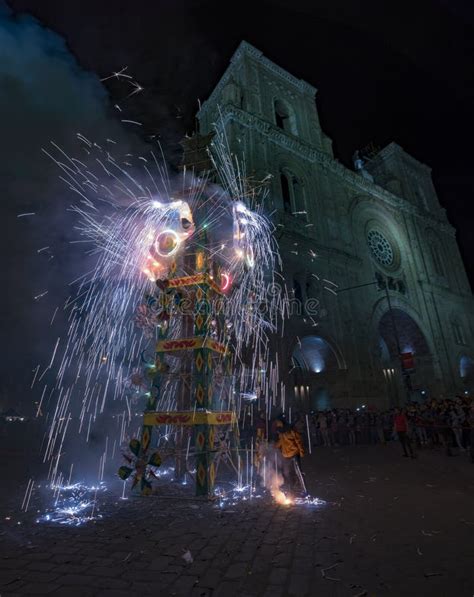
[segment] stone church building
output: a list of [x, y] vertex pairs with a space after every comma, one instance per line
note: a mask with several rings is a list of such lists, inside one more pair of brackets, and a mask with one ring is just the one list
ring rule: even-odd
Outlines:
[[316, 89], [277, 66], [250, 44], [242, 42], [230, 61], [230, 65], [197, 115], [201, 136], [210, 134], [221, 115], [233, 153], [245, 158], [247, 171], [261, 179], [271, 174], [268, 210], [274, 220], [287, 285], [294, 302], [291, 319], [285, 323], [285, 335], [274, 340], [279, 355], [281, 376], [295, 401], [304, 408], [401, 404], [407, 399], [447, 396], [471, 391], [474, 378], [474, 314], [472, 294], [456, 241], [455, 232], [437, 198], [429, 167], [415, 159], [394, 142], [366, 160], [355, 154], [355, 170], [348, 169], [334, 157], [331, 140], [322, 130], [315, 101]]

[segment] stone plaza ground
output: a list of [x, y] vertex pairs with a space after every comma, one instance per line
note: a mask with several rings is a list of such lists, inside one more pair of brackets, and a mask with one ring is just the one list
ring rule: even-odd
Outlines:
[[116, 597], [140, 595], [209, 597], [252, 596], [278, 597], [283, 596], [472, 596], [474, 592], [474, 467], [463, 454], [450, 459], [440, 450], [424, 450], [416, 460], [402, 458], [398, 444], [382, 446], [362, 446], [338, 448], [319, 448], [303, 460], [309, 492], [327, 501], [325, 506], [279, 506], [262, 497], [226, 506], [167, 496], [121, 500], [118, 485], [105, 494], [101, 508], [102, 518], [78, 527], [36, 523], [30, 514], [19, 515], [2, 489], [2, 518], [0, 530], [0, 596], [42, 594], [85, 597], [94, 595]]

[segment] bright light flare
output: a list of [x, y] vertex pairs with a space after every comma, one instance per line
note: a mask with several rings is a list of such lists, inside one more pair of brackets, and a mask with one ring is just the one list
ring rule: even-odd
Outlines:
[[97, 501], [97, 494], [107, 492], [107, 486], [102, 482], [94, 486], [89, 486], [82, 483], [78, 483], [65, 485], [52, 485], [51, 488], [53, 492], [54, 508], [48, 511], [37, 519], [38, 523], [42, 522], [53, 523], [70, 526], [80, 526], [85, 523], [94, 520], [102, 518], [102, 515], [98, 512]]
[[293, 503], [295, 502], [282, 491], [283, 490], [278, 489], [274, 489], [272, 492], [272, 496], [276, 503], [287, 506], [295, 504]]
[[154, 248], [157, 254], [163, 257], [170, 257], [176, 253], [181, 245], [181, 241], [179, 236], [174, 230], [168, 229], [159, 233], [156, 237], [154, 244]]
[[290, 497], [285, 494], [281, 488], [284, 482], [283, 476], [275, 470], [273, 471], [268, 471], [268, 474], [266, 476], [266, 485], [270, 492], [275, 502], [281, 505], [286, 505], [284, 506], [292, 505], [294, 502]]
[[231, 276], [227, 273], [222, 271], [221, 276], [221, 292], [222, 290], [224, 292], [228, 290], [231, 284]]

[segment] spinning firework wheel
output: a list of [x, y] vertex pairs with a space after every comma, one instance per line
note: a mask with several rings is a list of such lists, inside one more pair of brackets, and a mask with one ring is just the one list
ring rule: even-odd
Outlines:
[[153, 452], [148, 456], [142, 451], [140, 441], [133, 439], [129, 442], [129, 447], [131, 455], [123, 455], [130, 466], [123, 465], [119, 468], [118, 473], [119, 477], [125, 481], [133, 474], [132, 489], [138, 487], [142, 495], [150, 495], [152, 488], [152, 479], [157, 478], [153, 470], [161, 465], [161, 455], [157, 452]]

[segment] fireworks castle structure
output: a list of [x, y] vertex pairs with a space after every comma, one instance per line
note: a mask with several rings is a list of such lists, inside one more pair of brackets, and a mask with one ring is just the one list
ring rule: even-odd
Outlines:
[[[75, 281], [75, 293], [64, 304], [70, 322], [51, 394], [56, 393], [55, 407], [48, 433], [44, 459], [50, 461], [51, 486], [61, 487], [65, 476], [62, 458], [70, 420], [78, 421], [77, 431], [88, 443], [93, 425], [98, 423], [108, 404], [117, 400], [115, 423], [117, 435], [109, 450], [109, 436], [105, 434], [98, 479], [102, 482], [106, 461], [119, 444], [127, 463], [119, 468], [119, 476], [125, 481], [130, 478], [133, 490], [145, 495], [152, 493], [152, 482], [162, 462], [172, 458], [175, 478], [187, 485], [188, 477], [196, 480], [196, 495], [213, 496], [217, 468], [225, 462], [240, 488], [242, 482], [237, 420], [245, 404], [257, 402], [259, 408], [269, 411], [278, 402], [284, 409], [285, 396], [277, 369], [269, 354], [269, 340], [286, 313], [287, 298], [269, 291], [282, 266], [272, 224], [263, 207], [267, 190], [247, 177], [245, 167], [229, 150], [223, 127], [216, 127], [210, 149], [206, 146], [205, 159], [212, 168], [213, 176], [185, 170], [171, 182], [166, 165], [152, 153], [123, 161], [81, 135], [79, 141], [95, 158], [95, 174], [82, 161], [68, 156], [53, 144], [58, 154], [49, 154], [80, 199], [69, 208], [76, 216], [76, 228], [82, 241], [89, 245], [93, 267]], [[141, 430], [134, 428], [132, 407], [145, 405]], [[246, 471], [253, 470], [253, 457], [247, 460]], [[57, 340], [51, 364], [61, 340]], [[74, 462], [68, 462], [70, 478]]]
[[[143, 303], [138, 306], [135, 324], [148, 339], [153, 355], [143, 359], [144, 373], [136, 372], [129, 378], [147, 399], [140, 437], [129, 441], [130, 455], [124, 454], [129, 464], [120, 467], [119, 475], [124, 481], [131, 477], [133, 490], [143, 495], [151, 495], [153, 478], [165, 457], [174, 458], [174, 478], [186, 484], [187, 475], [196, 481], [196, 495], [213, 497], [217, 467], [224, 461], [235, 475], [236, 485], [242, 476], [237, 421], [246, 389], [260, 398], [260, 408], [266, 408], [276, 391], [262, 385], [261, 359], [266, 355], [266, 329], [275, 330], [273, 312], [281, 313], [284, 302], [276, 296], [270, 309], [262, 312], [255, 308], [266, 296], [266, 281], [273, 276], [273, 265], [276, 254], [270, 224], [265, 217], [247, 207], [243, 200], [257, 208], [255, 192], [233, 169], [234, 164], [222, 137], [214, 145], [212, 158], [215, 169], [221, 173], [220, 185], [215, 185], [206, 177], [196, 179], [183, 174], [185, 189], [181, 192], [182, 198], [167, 203], [145, 200], [146, 209], [165, 211], [143, 237], [149, 251], [138, 275], [148, 277]], [[246, 349], [251, 349], [254, 358], [245, 359]], [[143, 283], [133, 277], [136, 284], [143, 289]], [[189, 462], [195, 463], [195, 470], [191, 470]]]
[[[178, 265], [174, 259], [171, 264], [168, 278], [158, 281], [162, 291], [160, 297], [161, 309], [157, 324], [157, 340], [154, 363], [149, 366], [147, 373], [153, 382], [146, 406], [140, 440], [132, 440], [130, 447], [138, 459], [135, 465], [134, 486], [143, 496], [152, 492], [152, 467], [160, 466], [161, 458], [153, 438], [154, 427], [169, 426], [173, 428], [176, 437], [175, 446], [175, 479], [184, 481], [188, 472], [188, 458], [191, 441], [196, 458], [196, 495], [213, 495], [215, 476], [215, 426], [233, 426], [234, 435], [238, 437], [235, 409], [226, 411], [221, 407], [231, 387], [221, 388], [220, 399], [217, 399], [213, 383], [213, 370], [219, 367], [221, 371], [220, 384], [225, 383], [231, 360], [225, 330], [224, 310], [214, 314], [213, 304], [217, 298], [223, 298], [228, 281], [227, 276], [210, 261], [205, 229], [203, 229], [196, 243], [189, 247], [185, 259], [194, 274], [178, 276]], [[162, 408], [163, 389], [173, 379], [177, 379], [175, 409], [166, 411], [157, 409]], [[181, 319], [181, 336], [170, 339], [168, 335], [172, 317]], [[179, 357], [179, 368], [178, 372], [171, 372], [167, 357], [171, 354]], [[121, 476], [125, 479], [134, 471], [125, 465], [121, 470]], [[224, 280], [220, 286], [214, 281], [214, 277]], [[213, 335], [223, 338], [225, 343], [214, 340]]]
[[316, 89], [277, 66], [248, 43], [242, 42], [217, 86], [198, 112], [199, 134], [186, 142], [185, 161], [198, 169], [207, 167], [204, 148], [217, 122], [224, 129], [231, 151], [246, 163], [248, 172], [261, 181], [270, 175], [267, 213], [273, 212], [287, 288], [291, 291], [292, 317], [284, 336], [274, 340], [274, 351], [278, 353], [281, 375], [299, 406], [306, 409], [369, 404], [380, 406], [401, 403], [408, 397], [448, 396], [472, 389], [474, 370], [474, 320], [472, 295], [456, 241], [455, 233], [440, 205], [431, 179], [431, 170], [394, 143], [370, 155], [354, 154], [354, 172], [334, 158], [331, 139], [322, 131], [315, 102]]

